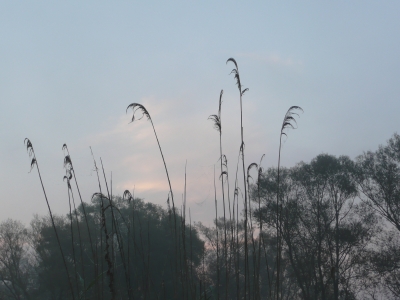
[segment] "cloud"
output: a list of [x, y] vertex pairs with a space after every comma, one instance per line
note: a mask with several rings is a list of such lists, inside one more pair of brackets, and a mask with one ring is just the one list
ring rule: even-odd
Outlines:
[[[180, 208], [185, 182], [185, 165], [187, 160], [187, 201], [188, 207], [192, 207], [193, 220], [201, 220], [209, 223], [215, 215], [214, 168], [215, 164], [218, 207], [218, 212], [222, 211], [221, 183], [219, 179], [220, 170], [219, 161], [219, 136], [212, 124], [207, 118], [210, 113], [200, 109], [187, 109], [190, 101], [179, 99], [170, 99], [147, 97], [140, 101], [148, 110], [152, 117], [167, 165], [175, 200], [175, 205]], [[169, 187], [164, 166], [153, 130], [149, 121], [144, 118], [129, 124], [132, 115], [121, 114], [120, 116], [106, 120], [106, 130], [90, 136], [78, 143], [87, 145], [83, 151], [87, 151], [88, 145], [92, 145], [96, 158], [102, 157], [107, 172], [112, 171], [113, 177], [114, 194], [121, 195], [125, 189], [131, 190], [135, 188], [135, 195], [148, 201], [164, 206], [169, 192]], [[240, 141], [240, 127], [238, 121], [239, 114], [238, 105], [228, 105], [230, 100], [228, 98], [223, 109], [223, 152], [227, 155], [230, 175], [230, 195], [232, 200], [233, 194], [234, 180], [237, 166]], [[246, 125], [246, 163], [258, 161], [265, 150], [265, 141], [259, 137], [265, 135], [265, 130], [260, 124], [259, 120], [249, 119]], [[250, 104], [246, 104], [246, 111], [252, 115], [256, 108]]]

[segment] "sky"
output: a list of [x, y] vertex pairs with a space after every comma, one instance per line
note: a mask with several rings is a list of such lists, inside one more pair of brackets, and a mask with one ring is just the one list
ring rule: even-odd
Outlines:
[[141, 3], [126, 1], [69, 1], [65, 2], [37, 1], [2, 1], [0, 7], [0, 221], [10, 218], [29, 224], [34, 214], [44, 215], [48, 212], [36, 168], [30, 172], [30, 161], [23, 141], [28, 137], [33, 145], [50, 205], [54, 213], [59, 215], [68, 213], [68, 193], [64, 177], [62, 144], [67, 143], [84, 201], [89, 203], [92, 195], [99, 191], [90, 146], [98, 164], [102, 158], [108, 182], [115, 195], [121, 195], [125, 189], [134, 190], [136, 196], [165, 207], [169, 189], [164, 167], [151, 125], [145, 118], [129, 123], [133, 115], [125, 110], [130, 103], [141, 103], [149, 111], [159, 138], [171, 179], [176, 205], [180, 206], [184, 189], [186, 164], [187, 188], [187, 205], [191, 211], [192, 221], [211, 222], [214, 216], [214, 165], [216, 176], [218, 208], [221, 213], [221, 192], [219, 174], [219, 136], [208, 116], [217, 113], [220, 91], [224, 90], [222, 108], [222, 148], [228, 159], [231, 196], [240, 144], [240, 110], [239, 93], [231, 72], [233, 65], [225, 63], [230, 56], [237, 60], [243, 87], [250, 90], [243, 96], [243, 119], [246, 166], [266, 155], [261, 164], [264, 168], [277, 167], [280, 130], [285, 113], [291, 105], [301, 106], [305, 112], [298, 117], [298, 129], [290, 131], [282, 146], [282, 166], [290, 167], [301, 161], [308, 162], [318, 154], [347, 155], [353, 159], [365, 151], [372, 150], [385, 143], [399, 127], [400, 95], [400, 1], [145, 1]]

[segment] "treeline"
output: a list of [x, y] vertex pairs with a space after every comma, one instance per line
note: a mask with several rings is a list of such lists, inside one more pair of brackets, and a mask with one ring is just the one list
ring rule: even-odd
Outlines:
[[[174, 211], [135, 198], [128, 191], [121, 197], [109, 198], [101, 194], [95, 194], [90, 204], [84, 203], [73, 209], [75, 201], [70, 191], [71, 211], [65, 216], [53, 216], [55, 228], [50, 217], [35, 217], [27, 229], [19, 221], [7, 220], [0, 224], [0, 299], [246, 299], [276, 299], [277, 293], [281, 299], [399, 299], [400, 292], [400, 136], [396, 134], [375, 152], [366, 152], [354, 161], [345, 156], [337, 157], [322, 153], [308, 163], [302, 162], [291, 168], [281, 168], [278, 188], [278, 170], [274, 168], [261, 172], [258, 168], [257, 179], [251, 184], [251, 167], [247, 173], [249, 185], [248, 219], [246, 224], [243, 210], [240, 218], [238, 206], [244, 200], [239, 188], [226, 209], [225, 218], [218, 215], [213, 227], [188, 221], [184, 206]], [[280, 268], [279, 287], [277, 291], [277, 268]]]
[[[263, 171], [259, 168], [253, 171], [254, 183], [250, 185], [247, 228], [248, 242], [244, 244], [244, 220], [237, 220], [237, 233], [230, 234], [230, 222], [225, 228], [223, 218], [219, 219], [216, 227], [197, 226], [208, 244], [206, 255], [210, 272], [207, 274], [212, 282], [220, 282], [219, 299], [297, 299], [400, 299], [400, 135], [394, 134], [387, 144], [374, 152], [367, 152], [352, 160], [346, 156], [337, 157], [326, 154], [319, 155], [308, 163], [302, 162], [291, 168], [279, 168], [273, 168]], [[228, 227], [228, 243], [223, 237]], [[248, 181], [252, 174], [247, 172]]]
[[[63, 260], [52, 223], [49, 217], [36, 217], [32, 220], [29, 228], [25, 228], [22, 223], [12, 220], [3, 221], [0, 226], [0, 299], [73, 299], [111, 299], [113, 291], [118, 299], [173, 299], [176, 294], [179, 299], [187, 299], [185, 294], [194, 292], [188, 282], [195, 282], [197, 278], [197, 271], [204, 249], [204, 242], [199, 239], [197, 232], [190, 224], [183, 225], [181, 216], [177, 216], [177, 230], [186, 234], [179, 237], [181, 246], [175, 254], [172, 216], [164, 209], [159, 206], [136, 199], [124, 199], [116, 196], [112, 202], [114, 212], [106, 208], [105, 215], [107, 231], [106, 236], [102, 222], [102, 203], [106, 200], [96, 196], [90, 204], [84, 204], [91, 237], [89, 238], [82, 205], [66, 216], [54, 216], [55, 226], [66, 263], [73, 290], [71, 292]], [[179, 279], [186, 276], [187, 282], [178, 283], [173, 280], [178, 276], [173, 272], [178, 269], [182, 272], [185, 267], [189, 269], [188, 273], [178, 275]], [[185, 250], [187, 259], [183, 260]]]

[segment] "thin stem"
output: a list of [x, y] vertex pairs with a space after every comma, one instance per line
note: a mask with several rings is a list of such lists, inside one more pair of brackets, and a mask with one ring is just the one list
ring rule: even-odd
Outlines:
[[215, 164], [214, 166], [214, 186], [215, 198], [215, 202], [216, 220], [215, 218], [216, 227], [217, 243], [216, 241], [217, 249], [217, 299], [219, 300], [219, 291], [220, 279], [219, 255], [219, 240], [218, 227], [218, 223], [217, 204], [216, 192], [215, 173]]
[[[69, 286], [71, 291], [72, 297], [74, 300], [75, 298], [74, 291], [72, 285], [70, 276], [65, 258], [61, 245], [57, 230], [56, 229], [55, 223], [48, 200], [47, 196], [41, 176], [41, 175], [38, 163], [35, 154], [32, 144], [30, 148], [31, 153], [33, 154], [33, 158], [35, 162], [39, 177], [46, 202], [49, 212], [52, 224], [56, 237], [57, 241], [62, 257], [65, 269], [67, 274]], [[26, 139], [29, 143], [30, 145], [30, 140]]]

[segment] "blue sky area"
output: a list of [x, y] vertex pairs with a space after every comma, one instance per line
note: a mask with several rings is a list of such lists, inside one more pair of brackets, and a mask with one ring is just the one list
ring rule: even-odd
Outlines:
[[89, 147], [93, 149], [96, 159], [102, 158], [108, 177], [113, 177], [113, 193], [121, 195], [125, 189], [135, 189], [135, 196], [166, 206], [168, 187], [163, 165], [150, 124], [145, 119], [129, 124], [131, 115], [124, 112], [132, 101], [144, 104], [152, 116], [166, 158], [176, 199], [180, 203], [184, 185], [184, 168], [187, 159], [187, 200], [194, 220], [210, 222], [214, 213], [213, 169], [219, 158], [219, 138], [207, 116], [217, 113], [220, 90], [224, 90], [222, 111], [223, 151], [228, 157], [230, 173], [233, 179], [240, 145], [240, 116], [238, 91], [230, 71], [234, 65], [224, 63], [232, 56], [237, 60], [243, 85], [251, 90], [243, 97], [243, 115], [246, 164], [257, 162], [264, 153], [263, 168], [277, 166], [280, 126], [287, 109], [294, 104], [305, 109], [298, 122], [298, 129], [289, 133], [282, 150], [282, 165], [292, 166], [301, 161], [308, 161], [320, 153], [355, 157], [364, 151], [376, 149], [399, 130], [400, 92], [400, 2], [396, 1], [236, 1], [157, 1], [130, 2], [82, 1], [53, 2], [47, 1], [3, 1], [0, 5], [0, 178], [1, 198], [0, 222], [10, 217], [28, 223], [35, 213], [46, 215], [47, 211], [36, 170], [28, 174], [30, 161], [23, 143], [26, 136], [32, 141], [52, 208], [56, 214], [65, 214], [68, 210], [67, 186], [62, 179], [64, 175], [62, 145], [67, 142], [85, 201], [98, 189]]

